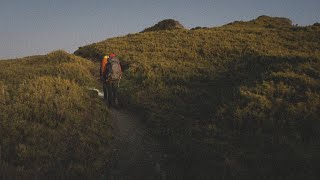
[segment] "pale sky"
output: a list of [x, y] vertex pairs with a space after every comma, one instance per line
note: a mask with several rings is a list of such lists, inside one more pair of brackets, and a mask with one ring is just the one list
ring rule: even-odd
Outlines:
[[286, 17], [292, 20], [294, 24], [305, 25], [310, 25], [320, 21], [320, 0], [0, 0], [0, 20], [1, 24], [0, 33], [0, 59], [20, 57], [41, 54], [45, 54], [53, 50], [62, 49], [72, 53], [79, 47], [95, 42], [101, 41], [109, 38], [130, 33], [140, 32], [144, 29], [153, 25], [161, 20], [170, 18], [180, 21], [185, 27], [190, 28], [198, 26], [205, 26], [209, 27], [220, 26], [238, 20], [250, 20], [262, 15]]

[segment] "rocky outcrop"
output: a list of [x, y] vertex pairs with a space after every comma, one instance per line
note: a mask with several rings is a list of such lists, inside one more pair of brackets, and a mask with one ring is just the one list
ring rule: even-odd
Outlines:
[[168, 19], [161, 21], [155, 25], [151, 27], [147, 28], [141, 32], [148, 32], [155, 31], [166, 30], [181, 29], [185, 29], [183, 25], [179, 22], [172, 19]]

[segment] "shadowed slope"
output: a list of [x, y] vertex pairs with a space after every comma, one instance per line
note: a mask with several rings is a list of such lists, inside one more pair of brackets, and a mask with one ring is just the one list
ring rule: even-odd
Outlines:
[[[154, 128], [153, 133], [168, 139], [187, 159], [192, 157], [199, 162], [192, 169], [203, 167], [215, 167], [218, 172], [221, 166], [228, 169], [231, 176], [260, 174], [286, 174], [291, 171], [301, 175], [308, 171], [313, 175], [317, 172], [315, 164], [320, 161], [315, 157], [320, 157], [314, 148], [319, 144], [319, 116], [320, 52], [320, 28], [316, 25], [304, 27], [293, 27], [288, 19], [263, 16], [246, 23], [237, 23], [221, 27], [204, 29], [189, 30], [181, 29], [134, 34], [110, 39], [80, 48], [75, 54], [94, 60], [107, 53], [112, 52], [120, 55], [122, 60], [125, 71], [120, 90], [123, 100], [128, 106], [137, 108], [146, 114], [146, 122], [149, 126]], [[201, 164], [200, 157], [195, 155], [198, 153], [189, 147], [202, 146], [202, 153], [207, 154], [220, 160]]]

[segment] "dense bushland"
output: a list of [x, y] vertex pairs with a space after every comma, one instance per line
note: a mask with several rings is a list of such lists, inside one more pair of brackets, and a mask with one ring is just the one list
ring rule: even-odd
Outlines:
[[[106, 53], [112, 52], [120, 55], [122, 60], [125, 71], [121, 86], [121, 94], [123, 101], [130, 107], [134, 107], [144, 112], [148, 118], [147, 123], [154, 128], [155, 134], [170, 139], [187, 159], [192, 159], [195, 166], [203, 168], [199, 162], [216, 171], [235, 176], [242, 175], [285, 175], [292, 174], [306, 176], [319, 173], [317, 165], [320, 160], [319, 146], [320, 92], [320, 28], [316, 25], [304, 27], [292, 26], [290, 20], [283, 18], [274, 18], [262, 16], [257, 19], [247, 22], [238, 22], [215, 28], [200, 28], [191, 30], [179, 29], [140, 33], [114, 38], [80, 48], [74, 54], [93, 60], [97, 60]], [[206, 153], [206, 157], [201, 156]]]
[[29, 173], [31, 177], [44, 175], [65, 176], [85, 175], [94, 173], [98, 174], [103, 172], [109, 155], [110, 143], [112, 136], [110, 132], [110, 123], [108, 117], [108, 112], [101, 100], [93, 93], [86, 89], [97, 84], [91, 72], [96, 71], [94, 63], [75, 56], [62, 51], [56, 51], [44, 56], [37, 56], [14, 60], [0, 61], [0, 168], [1, 175], [8, 178], [20, 173], [24, 174]]

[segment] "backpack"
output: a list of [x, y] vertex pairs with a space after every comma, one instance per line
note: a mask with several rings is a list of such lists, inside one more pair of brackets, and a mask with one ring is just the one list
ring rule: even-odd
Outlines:
[[122, 72], [119, 59], [115, 58], [110, 58], [108, 61], [106, 69], [106, 79], [109, 80], [113, 81], [118, 80], [121, 78]]

